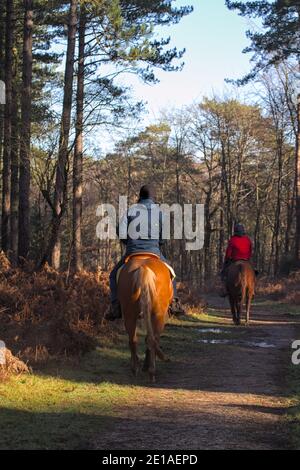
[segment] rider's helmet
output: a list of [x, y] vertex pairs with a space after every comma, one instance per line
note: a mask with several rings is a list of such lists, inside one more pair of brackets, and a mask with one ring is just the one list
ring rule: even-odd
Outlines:
[[148, 199], [150, 199], [155, 200], [156, 194], [155, 187], [151, 184], [147, 184], [143, 186], [142, 186], [140, 190], [139, 196], [139, 200]]
[[244, 225], [240, 224], [241, 223], [236, 223], [234, 227], [234, 234], [240, 236], [242, 236], [246, 234], [245, 228]]

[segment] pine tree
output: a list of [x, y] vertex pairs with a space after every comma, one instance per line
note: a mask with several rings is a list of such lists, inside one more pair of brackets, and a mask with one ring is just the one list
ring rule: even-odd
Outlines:
[[259, 18], [262, 22], [263, 32], [251, 31], [247, 31], [247, 36], [251, 42], [250, 46], [245, 49], [243, 53], [253, 53], [252, 61], [255, 65], [252, 71], [239, 82], [243, 84], [247, 82], [253, 78], [262, 70], [270, 66], [281, 62], [289, 58], [295, 58], [300, 66], [300, 39], [299, 35], [300, 25], [300, 5], [299, 0], [282, 0], [270, 1], [266, 0], [241, 2], [226, 0], [226, 4], [230, 10], [238, 10], [241, 16]]
[[19, 258], [27, 258], [29, 252], [30, 236], [30, 205], [29, 201], [30, 193], [30, 153], [31, 131], [32, 99], [32, 66], [33, 62], [32, 53], [33, 31], [33, 4], [32, 0], [24, 0], [24, 21], [23, 44], [23, 59], [22, 82], [21, 107], [21, 122], [20, 145], [20, 168], [19, 191], [19, 227], [18, 254]]
[[[1, 82], [4, 83], [5, 75], [4, 71], [5, 71], [5, 0], [0, 0], [0, 78]], [[3, 141], [3, 135], [4, 115], [4, 107], [3, 103], [0, 103], [0, 158], [2, 161]], [[3, 84], [2, 85], [2, 90], [3, 92]]]
[[9, 228], [10, 206], [10, 175], [11, 153], [12, 116], [12, 90], [13, 68], [13, 55], [14, 33], [13, 21], [14, 15], [14, 4], [13, 0], [7, 0], [6, 5], [6, 24], [5, 47], [5, 73], [6, 99], [4, 121], [4, 132], [3, 155], [2, 184], [2, 226], [1, 224], [2, 247], [3, 251], [7, 252], [9, 248]]
[[50, 239], [47, 247], [40, 264], [44, 265], [47, 261], [51, 262], [55, 253], [55, 248], [59, 249], [59, 234], [62, 217], [66, 208], [67, 188], [67, 169], [69, 153], [69, 136], [71, 124], [71, 117], [73, 90], [74, 67], [75, 57], [75, 50], [78, 15], [78, 0], [70, 0], [69, 8], [68, 31], [68, 36], [64, 85], [64, 93], [62, 114], [58, 155], [56, 174], [54, 197], [54, 201], [52, 205], [52, 223]]
[[73, 247], [73, 263], [75, 271], [79, 272], [82, 268], [82, 256], [81, 251], [82, 247], [81, 238], [82, 212], [82, 184], [83, 162], [83, 136], [84, 102], [84, 86], [85, 64], [85, 51], [86, 13], [83, 5], [80, 12], [79, 33], [78, 56], [77, 88], [76, 107], [76, 131], [73, 166], [73, 235], [72, 239]]
[[[298, 70], [300, 71], [300, 4], [299, 0], [253, 1], [239, 2], [226, 0], [227, 8], [238, 10], [240, 15], [248, 17], [257, 17], [262, 20], [263, 32], [254, 32], [248, 31], [247, 35], [251, 42], [250, 46], [245, 49], [244, 52], [253, 52], [252, 60], [255, 65], [251, 72], [238, 82], [242, 84], [246, 83], [257, 76], [259, 72], [288, 59], [295, 61], [298, 65]], [[300, 266], [300, 103], [299, 105], [300, 97], [298, 97], [297, 128], [295, 158], [295, 191], [296, 223], [295, 246], [295, 258], [296, 264]]]

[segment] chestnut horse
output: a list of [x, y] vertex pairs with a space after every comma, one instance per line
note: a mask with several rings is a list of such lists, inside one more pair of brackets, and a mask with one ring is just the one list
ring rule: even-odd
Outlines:
[[241, 321], [242, 310], [243, 304], [246, 304], [246, 324], [249, 324], [250, 318], [250, 310], [252, 299], [254, 295], [256, 278], [254, 269], [249, 261], [241, 260], [232, 263], [228, 269], [226, 283], [227, 290], [229, 294], [229, 298], [233, 320], [236, 325], [240, 325]]
[[147, 334], [146, 339], [146, 355], [143, 370], [149, 372], [150, 380], [155, 383], [156, 359], [156, 354], [162, 361], [166, 359], [159, 345], [160, 336], [164, 328], [168, 315], [168, 309], [173, 297], [173, 287], [169, 270], [165, 264], [160, 260], [158, 256], [149, 254], [136, 254], [130, 256], [121, 271], [118, 282], [118, 297], [120, 302], [126, 330], [129, 337], [129, 345], [131, 353], [131, 367], [134, 374], [137, 375], [139, 368], [139, 361], [137, 353], [137, 320], [143, 314]]

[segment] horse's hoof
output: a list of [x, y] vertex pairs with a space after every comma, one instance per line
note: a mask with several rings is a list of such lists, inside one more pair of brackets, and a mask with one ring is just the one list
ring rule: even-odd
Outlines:
[[156, 382], [156, 380], [155, 375], [150, 374], [150, 383], [155, 384]]

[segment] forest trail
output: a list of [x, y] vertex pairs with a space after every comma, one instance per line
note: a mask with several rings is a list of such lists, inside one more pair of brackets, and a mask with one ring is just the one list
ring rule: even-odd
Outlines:
[[172, 361], [169, 365], [158, 362], [158, 374], [156, 386], [140, 386], [138, 378], [131, 400], [114, 406], [113, 416], [95, 440], [93, 448], [100, 449], [284, 449], [290, 446], [285, 414], [291, 404], [286, 383], [291, 357], [291, 342], [300, 336], [300, 324], [296, 316], [290, 316], [284, 308], [277, 312], [275, 307], [264, 302], [254, 305], [252, 317], [253, 321], [250, 327], [232, 327], [226, 303], [215, 297], [208, 297], [211, 319], [207, 324], [182, 325], [170, 324], [162, 340], [162, 344], [166, 352], [171, 354]]
[[[192, 315], [169, 321], [161, 340], [164, 351], [172, 361], [168, 363], [158, 362], [157, 381], [155, 385], [149, 384], [148, 374], [142, 373], [135, 379], [130, 372], [128, 340], [121, 321], [113, 325], [109, 335], [99, 337], [98, 348], [80, 358], [54, 360], [35, 365], [32, 374], [13, 376], [7, 381], [0, 382], [0, 422], [4, 432], [0, 433], [0, 449], [154, 449], [281, 449], [299, 446], [292, 433], [296, 428], [291, 421], [297, 402], [294, 391], [294, 374], [291, 370], [292, 340], [300, 338], [300, 319], [298, 307], [264, 299], [256, 299], [250, 327], [234, 327], [225, 301], [209, 296], [207, 313]], [[144, 349], [144, 335], [139, 332], [139, 351], [141, 359]]]

